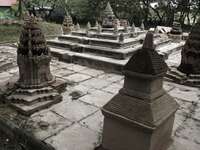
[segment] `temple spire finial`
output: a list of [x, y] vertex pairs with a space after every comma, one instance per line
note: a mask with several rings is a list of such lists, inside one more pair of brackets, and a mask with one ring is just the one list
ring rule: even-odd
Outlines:
[[149, 30], [144, 41], [143, 45], [143, 49], [149, 49], [154, 50], [155, 49], [154, 40], [154, 36], [152, 32], [150, 31]]

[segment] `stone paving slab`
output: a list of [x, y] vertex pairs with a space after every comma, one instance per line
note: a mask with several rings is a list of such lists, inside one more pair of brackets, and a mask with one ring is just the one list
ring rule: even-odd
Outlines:
[[97, 89], [101, 89], [108, 86], [112, 83], [112, 81], [108, 81], [101, 79], [97, 78], [93, 78], [91, 79], [86, 81], [82, 83], [82, 84], [91, 88]]
[[79, 73], [75, 74], [73, 74], [69, 76], [65, 77], [65, 75], [63, 78], [75, 83], [81, 82], [87, 80], [91, 78], [91, 76]]
[[29, 123], [33, 123], [34, 133], [37, 138], [43, 140], [51, 136], [52, 136], [64, 128], [65, 128], [71, 125], [73, 123], [71, 122], [63, 117], [62, 117], [55, 113], [51, 111], [46, 111], [48, 112], [40, 113], [39, 115], [35, 116], [29, 120]]
[[102, 113], [100, 112], [102, 111], [99, 111], [97, 112], [91, 116], [88, 117], [80, 122], [82, 126], [86, 126], [85, 127], [97, 132], [102, 133], [103, 129], [103, 120], [104, 118]]
[[70, 127], [62, 131], [57, 135], [47, 139], [46, 142], [52, 145], [57, 149], [62, 150], [94, 150], [94, 149], [99, 143], [99, 138], [100, 134], [82, 126], [78, 124], [75, 124]]
[[63, 102], [55, 106], [52, 110], [52, 111], [69, 120], [72, 122], [76, 122], [82, 120], [82, 119], [87, 117], [91, 115], [97, 111], [98, 109], [96, 107], [77, 101], [73, 101], [69, 102]]
[[92, 94], [85, 95], [85, 96], [80, 98], [80, 101], [82, 101], [89, 104], [94, 106], [101, 107], [105, 105], [110, 99], [111, 101], [111, 99], [114, 95], [109, 93], [98, 90], [96, 90], [92, 92]]
[[189, 150], [198, 150], [200, 147], [200, 121], [196, 121], [192, 119], [187, 119], [177, 130], [175, 136], [176, 134], [176, 141], [177, 141], [185, 145], [188, 149]]
[[176, 88], [174, 89], [168, 93], [174, 97], [178, 98], [179, 99], [186, 100], [184, 101], [194, 102], [194, 103], [199, 101], [199, 98], [196, 91], [192, 91], [188, 89], [182, 88]]

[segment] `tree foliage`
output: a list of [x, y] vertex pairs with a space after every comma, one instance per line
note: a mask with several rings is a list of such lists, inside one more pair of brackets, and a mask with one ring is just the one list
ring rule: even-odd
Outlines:
[[[143, 21], [147, 24], [168, 25], [172, 25], [175, 18], [180, 21], [182, 25], [187, 24], [192, 24], [196, 22], [200, 13], [200, 1], [198, 0], [141, 0], [18, 0], [23, 2], [27, 10], [32, 11], [30, 12], [35, 13], [35, 8], [39, 8], [50, 7], [51, 9], [49, 14], [46, 14], [47, 20], [55, 10], [60, 11], [64, 11], [65, 15], [68, 10], [74, 18], [80, 22], [84, 22], [91, 21], [95, 22], [95, 20], [101, 20], [102, 13], [105, 8], [108, 1], [110, 1], [111, 4], [117, 17], [121, 19], [128, 19], [131, 23], [133, 22], [138, 25]], [[157, 4], [153, 6], [153, 2], [157, 2]], [[20, 5], [18, 11], [22, 10]]]

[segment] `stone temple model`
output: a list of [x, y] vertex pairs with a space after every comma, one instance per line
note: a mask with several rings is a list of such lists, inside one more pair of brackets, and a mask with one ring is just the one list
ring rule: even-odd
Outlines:
[[172, 68], [171, 69], [168, 74], [168, 78], [180, 83], [193, 86], [197, 86], [200, 87], [200, 19], [194, 26], [192, 29], [190, 34], [182, 50], [181, 55], [181, 61], [179, 66], [178, 67], [176, 66]]
[[[89, 25], [92, 23], [88, 23], [89, 26], [85, 29], [74, 30], [70, 33], [66, 35], [61, 35], [54, 39], [46, 41], [51, 48], [52, 55], [57, 57], [62, 61], [75, 63], [83, 65], [87, 65], [91, 67], [97, 67], [103, 69], [107, 69], [115, 71], [121, 71], [132, 55], [132, 54], [142, 47], [141, 41], [143, 41], [147, 32], [146, 30], [142, 31], [139, 27], [135, 27], [135, 26], [134, 23], [130, 23], [126, 20], [120, 20], [115, 17], [112, 9], [110, 4], [108, 3], [103, 13], [104, 15], [102, 19], [104, 23], [96, 23], [96, 25]], [[157, 46], [161, 46], [165, 44], [169, 44], [172, 40], [165, 36], [159, 35], [155, 35], [155, 43]], [[130, 26], [133, 24], [134, 26]]]
[[65, 89], [66, 85], [63, 81], [54, 77], [51, 73], [50, 68], [50, 64], [51, 58], [50, 49], [47, 47], [45, 38], [34, 17], [32, 16], [27, 16], [24, 21], [24, 23], [20, 38], [20, 42], [18, 46], [17, 53], [17, 62], [19, 69], [19, 78], [16, 84], [16, 90], [7, 98], [9, 101], [11, 106], [21, 113], [25, 115], [30, 115], [37, 111], [41, 110], [61, 101], [63, 97], [58, 93]]
[[62, 27], [63, 30], [63, 34], [67, 34], [71, 33], [74, 29], [75, 28], [73, 22], [72, 18], [69, 14], [68, 12], [64, 19]]
[[143, 47], [134, 54], [126, 65], [124, 70], [125, 78], [124, 86], [123, 87], [116, 96], [115, 96], [102, 108], [102, 112], [104, 116], [104, 123], [103, 132], [102, 143], [100, 147], [96, 148], [96, 150], [166, 150], [171, 142], [171, 137], [175, 114], [178, 108], [178, 105], [174, 99], [169, 95], [166, 92], [163, 88], [163, 78], [167, 72], [168, 68], [162, 57], [155, 51], [155, 47], [153, 43], [153, 33], [148, 32]]

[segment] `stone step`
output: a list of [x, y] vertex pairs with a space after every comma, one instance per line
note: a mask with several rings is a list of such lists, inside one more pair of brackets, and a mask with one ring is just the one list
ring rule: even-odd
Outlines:
[[110, 69], [116, 71], [120, 71], [122, 70], [124, 65], [128, 62], [128, 58], [124, 60], [120, 60], [106, 57], [102, 56], [95, 55], [93, 54], [83, 53], [73, 52], [69, 50], [60, 49], [52, 47], [51, 48], [51, 52], [53, 56], [59, 56], [59, 60], [62, 61], [66, 62], [75, 63], [83, 65], [85, 65], [96, 68], [107, 69], [105, 70]]
[[47, 93], [42, 94], [28, 95], [24, 95], [20, 93], [16, 93], [8, 97], [8, 100], [12, 102], [10, 103], [24, 104], [28, 106], [30, 106], [34, 104], [39, 102], [51, 100], [59, 96], [60, 95], [56, 92], [49, 92]]
[[54, 89], [50, 87], [44, 87], [46, 88], [36, 89], [21, 89], [21, 88], [16, 90], [16, 93], [20, 94], [29, 95], [30, 96], [34, 94], [42, 94], [50, 92], [53, 92]]
[[189, 77], [191, 79], [195, 79], [193, 80], [198, 79], [200, 80], [200, 75], [198, 74], [190, 74]]
[[22, 103], [18, 104], [19, 103], [12, 103], [10, 104], [11, 106], [12, 107], [18, 111], [22, 114], [28, 116], [32, 115], [33, 114], [38, 111], [49, 108], [50, 107], [55, 104], [60, 103], [58, 102], [62, 101], [62, 97], [61, 96], [57, 96], [56, 98], [52, 100], [42, 101], [29, 106], [30, 105], [26, 105]]
[[167, 72], [166, 77], [175, 81], [176, 82], [180, 82], [184, 79], [183, 78], [177, 75], [170, 72]]
[[187, 78], [187, 76], [183, 73], [179, 71], [175, 68], [170, 68], [170, 73], [180, 77], [181, 78]]

